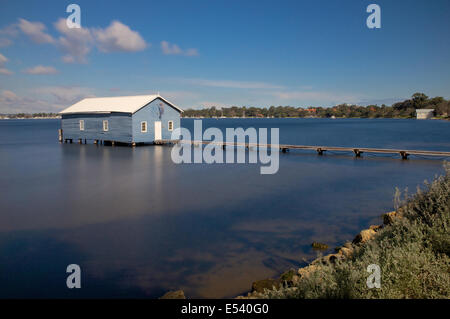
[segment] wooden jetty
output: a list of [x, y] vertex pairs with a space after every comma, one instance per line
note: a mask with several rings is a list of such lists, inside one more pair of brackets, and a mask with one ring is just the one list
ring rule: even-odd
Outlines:
[[[316, 151], [318, 155], [322, 155], [327, 151], [349, 152], [353, 152], [356, 157], [360, 157], [362, 153], [389, 154], [400, 155], [402, 159], [407, 160], [409, 155], [413, 155], [437, 157], [450, 157], [450, 152], [440, 151], [417, 150], [399, 149], [370, 148], [360, 147], [345, 147], [323, 146], [297, 145], [283, 144], [273, 145], [278, 148], [281, 152], [286, 153], [291, 149], [296, 150], [309, 150]], [[195, 145], [208, 144], [212, 143], [221, 146], [224, 150], [227, 146], [232, 147], [244, 147], [248, 149], [257, 148], [272, 148], [271, 144], [241, 143], [224, 142], [202, 141], [189, 141], [167, 140], [161, 140], [154, 143], [161, 145], [167, 144], [188, 143]]]
[[[301, 145], [283, 144], [273, 145], [273, 146], [278, 148], [283, 154], [291, 150], [305, 150], [316, 151], [318, 155], [323, 155], [326, 151], [349, 152], [353, 152], [356, 157], [360, 157], [363, 153], [400, 155], [401, 158], [405, 160], [411, 155], [425, 156], [445, 158], [446, 157], [450, 157], [450, 152], [442, 151], [417, 150], [399, 149], [372, 148], [358, 147], [347, 147], [325, 146]], [[188, 143], [195, 146], [200, 145], [213, 144], [220, 145], [224, 150], [227, 147], [243, 147], [248, 149], [267, 148], [272, 148], [272, 144], [243, 143], [231, 142], [202, 141], [168, 140], [155, 140], [152, 144], [159, 145], [166, 145], [182, 143]], [[115, 145], [136, 146], [146, 144], [144, 143], [125, 143], [107, 140], [94, 140], [94, 144], [99, 145], [99, 144], [115, 146]], [[59, 130], [59, 142], [72, 143], [72, 139], [63, 138], [62, 134], [62, 130]], [[87, 143], [86, 139], [80, 139], [78, 139], [78, 144]]]

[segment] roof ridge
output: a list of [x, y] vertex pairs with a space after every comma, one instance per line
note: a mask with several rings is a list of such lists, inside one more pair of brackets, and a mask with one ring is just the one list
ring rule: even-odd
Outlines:
[[159, 98], [166, 103], [180, 112], [184, 111], [158, 94], [152, 94], [150, 95], [120, 96], [100, 97], [87, 97], [59, 112], [60, 114], [89, 113], [109, 113], [113, 112], [130, 113], [134, 113]]

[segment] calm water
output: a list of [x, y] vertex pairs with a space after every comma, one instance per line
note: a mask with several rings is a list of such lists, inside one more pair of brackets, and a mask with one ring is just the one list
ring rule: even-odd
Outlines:
[[[416, 186], [442, 172], [442, 161], [419, 158], [403, 161], [386, 156], [365, 156], [359, 159], [343, 154], [330, 154], [319, 157], [315, 153], [295, 152], [280, 155], [280, 169], [276, 175], [259, 175], [259, 164], [188, 164], [176, 165], [171, 162], [170, 147], [150, 146], [136, 148], [70, 144], [58, 144], [57, 139], [58, 120], [6, 120], [0, 122], [0, 297], [157, 297], [170, 289], [184, 289], [188, 297], [228, 297], [248, 291], [252, 281], [276, 275], [292, 266], [300, 266], [316, 254], [309, 249], [312, 241], [324, 242], [333, 247], [351, 239], [361, 228], [380, 221], [380, 214], [393, 208], [393, 194], [396, 186], [414, 191]], [[209, 119], [203, 121], [203, 127], [280, 127], [280, 143], [443, 150], [450, 151], [450, 123], [441, 121], [342, 119]], [[66, 266], [73, 263], [80, 264], [82, 271], [82, 289], [66, 289]], [[192, 129], [193, 120], [184, 119], [182, 125]]]

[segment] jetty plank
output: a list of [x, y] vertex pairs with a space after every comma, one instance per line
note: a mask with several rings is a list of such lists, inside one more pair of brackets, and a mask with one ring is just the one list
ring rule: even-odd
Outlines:
[[[307, 150], [317, 151], [320, 156], [326, 151], [333, 151], [352, 152], [357, 156], [363, 153], [399, 154], [404, 160], [409, 155], [438, 156], [441, 157], [450, 157], [450, 152], [442, 151], [419, 150], [401, 149], [370, 148], [362, 147], [348, 147], [326, 146], [320, 145], [318, 146], [310, 145], [277, 144], [273, 146], [285, 152], [290, 149]], [[223, 147], [230, 146], [250, 148], [254, 147], [263, 148], [272, 148], [272, 144], [245, 143], [229, 142], [197, 141], [160, 140], [159, 144], [189, 143], [194, 145], [207, 144], [215, 144]]]

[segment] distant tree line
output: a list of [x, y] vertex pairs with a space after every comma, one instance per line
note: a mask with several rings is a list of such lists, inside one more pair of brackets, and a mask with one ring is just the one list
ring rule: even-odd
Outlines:
[[0, 118], [18, 119], [18, 118], [22, 119], [23, 118], [27, 119], [30, 118], [46, 118], [57, 117], [61, 116], [57, 113], [47, 113], [42, 112], [38, 113], [27, 113], [7, 114], [0, 114]]
[[313, 117], [328, 118], [326, 117], [347, 118], [412, 118], [416, 116], [416, 109], [426, 108], [435, 110], [435, 116], [439, 118], [449, 118], [450, 110], [450, 101], [440, 97], [430, 98], [422, 93], [414, 93], [411, 98], [404, 101], [396, 103], [391, 106], [387, 106], [383, 104], [381, 106], [375, 105], [362, 106], [345, 104], [337, 105], [333, 107], [312, 107], [272, 106], [268, 108], [252, 107], [241, 107], [235, 106], [220, 109], [213, 107], [202, 109], [188, 109], [183, 113], [182, 117], [258, 117], [262, 118], [267, 117], [283, 118], [290, 117]]

